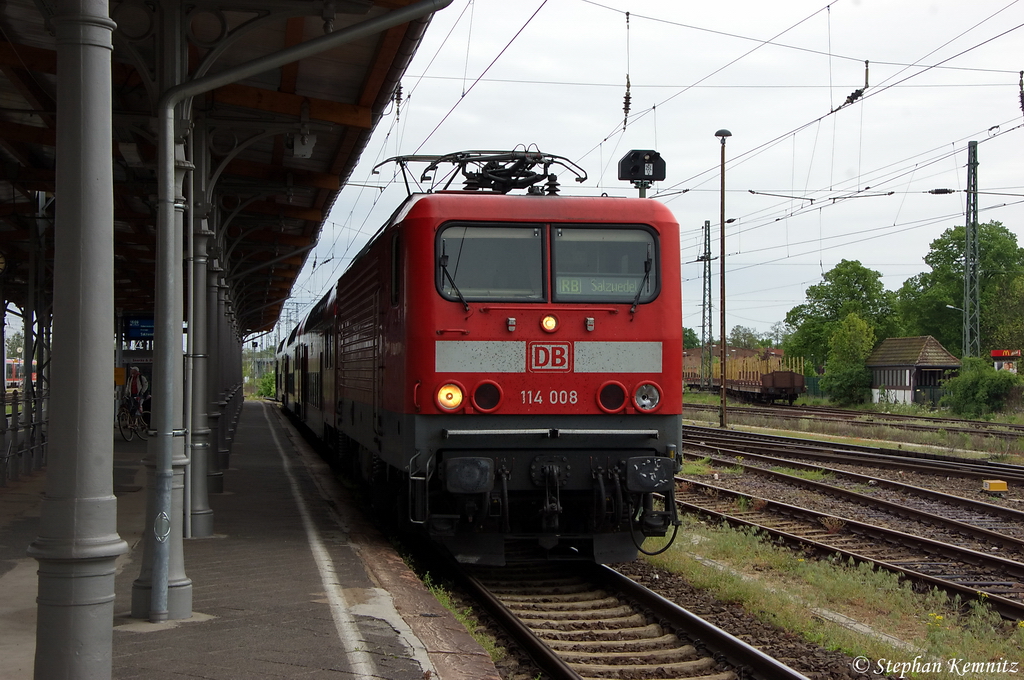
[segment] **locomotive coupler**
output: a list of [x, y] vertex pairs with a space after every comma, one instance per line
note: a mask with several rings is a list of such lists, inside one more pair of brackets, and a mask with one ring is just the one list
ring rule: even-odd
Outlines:
[[[674, 500], [674, 476], [678, 468], [677, 461], [670, 457], [658, 456], [641, 456], [628, 459], [626, 466], [626, 487], [629, 492], [643, 494], [643, 507], [640, 517], [640, 529], [644, 536], [664, 536], [671, 525], [678, 523]], [[654, 493], [664, 494], [666, 510], [654, 510]]]
[[562, 510], [560, 503], [560, 469], [558, 465], [553, 463], [549, 463], [542, 466], [545, 483], [545, 501], [541, 511], [541, 523], [544, 531], [555, 532], [559, 530], [559, 517]]
[[650, 493], [644, 494], [643, 503], [643, 510], [640, 517], [640, 531], [645, 537], [658, 536], [664, 536], [673, 522], [674, 518], [674, 513], [669, 511], [660, 511], [654, 509], [654, 495]]

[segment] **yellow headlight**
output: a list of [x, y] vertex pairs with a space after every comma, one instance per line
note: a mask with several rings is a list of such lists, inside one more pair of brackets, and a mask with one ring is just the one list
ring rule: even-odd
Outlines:
[[462, 390], [459, 386], [452, 383], [441, 385], [437, 392], [437, 403], [441, 408], [449, 410], [455, 410], [462, 404], [463, 398], [463, 394]]
[[557, 317], [553, 315], [545, 315], [541, 320], [541, 326], [543, 330], [549, 333], [555, 331], [558, 325]]

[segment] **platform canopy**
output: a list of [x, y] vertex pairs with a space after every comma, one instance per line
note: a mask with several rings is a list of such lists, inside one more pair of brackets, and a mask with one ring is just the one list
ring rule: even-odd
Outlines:
[[[192, 183], [193, 220], [209, 217], [209, 229], [216, 234], [209, 252], [223, 269], [240, 335], [272, 328], [340, 190], [352, 172], [372, 130], [385, 111], [429, 21], [429, 16], [197, 96], [181, 115], [178, 135], [187, 139], [185, 161], [207, 163]], [[125, 0], [109, 4], [111, 18], [118, 24], [113, 36], [113, 162], [115, 218], [115, 307], [126, 314], [152, 312], [154, 304], [157, 195], [155, 114], [157, 103], [165, 87], [233, 67], [411, 4], [411, 0], [271, 0], [170, 2]], [[55, 174], [57, 58], [52, 19], [59, 4], [54, 0], [7, 0], [0, 4], [0, 242], [2, 295], [20, 306], [32, 281], [41, 292], [33, 304], [46, 303], [51, 294]], [[197, 143], [210, 151], [200, 155]]]

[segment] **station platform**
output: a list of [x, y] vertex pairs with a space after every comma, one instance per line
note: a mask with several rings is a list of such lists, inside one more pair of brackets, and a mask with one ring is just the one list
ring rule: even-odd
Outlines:
[[[222, 493], [209, 496], [214, 515], [214, 537], [184, 540], [185, 571], [192, 584], [192, 618], [158, 624], [130, 617], [132, 582], [139, 577], [146, 498], [145, 441], [126, 442], [114, 431], [114, 484], [118, 502], [118, 532], [131, 549], [118, 560], [112, 656], [112, 678], [235, 680], [263, 678], [371, 678], [411, 680], [499, 680], [489, 657], [424, 587], [387, 542], [354, 508], [351, 497], [273, 403], [245, 402]], [[27, 680], [33, 677], [35, 637], [36, 560], [26, 557], [27, 546], [37, 537], [40, 500], [45, 487], [45, 472], [29, 476], [0, 489], [0, 679]]]

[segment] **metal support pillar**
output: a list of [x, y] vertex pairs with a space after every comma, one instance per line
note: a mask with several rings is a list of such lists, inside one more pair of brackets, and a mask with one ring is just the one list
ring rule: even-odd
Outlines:
[[[47, 311], [38, 313], [39, 334], [37, 338], [37, 354], [38, 367], [36, 371], [36, 392], [34, 420], [35, 424], [34, 465], [35, 470], [41, 470], [46, 464], [48, 449], [48, 426], [50, 386], [50, 367], [52, 315]], [[40, 281], [40, 290], [44, 289]]]
[[22, 357], [24, 370], [22, 378], [22, 413], [24, 425], [24, 435], [21, 440], [22, 446], [22, 472], [27, 475], [31, 474], [33, 467], [34, 441], [34, 430], [33, 423], [35, 392], [33, 380], [33, 361], [35, 357], [36, 336], [35, 329], [35, 303], [38, 261], [40, 255], [36, 235], [36, 227], [33, 223], [29, 237], [29, 273], [22, 319], [24, 340]]
[[41, 680], [56, 678], [108, 679], [112, 671], [111, 651], [113, 622], [115, 559], [128, 549], [116, 531], [116, 499], [113, 493], [113, 460], [111, 382], [110, 364], [96, 358], [109, 357], [113, 316], [113, 208], [111, 82], [111, 35], [115, 25], [109, 18], [107, 0], [58, 0], [53, 19], [57, 50], [57, 131], [56, 192], [60, 197], [56, 210], [54, 269], [54, 340], [52, 363], [61, 385], [53, 393], [50, 413], [60, 426], [53, 429], [50, 440], [52, 446], [41, 510], [39, 534], [27, 553], [39, 561], [36, 644], [34, 677]]
[[976, 140], [968, 143], [967, 184], [967, 204], [965, 224], [963, 327], [963, 357], [980, 357], [980, 266], [978, 211], [978, 179], [977, 175], [978, 161]]
[[[207, 417], [208, 405], [207, 369], [208, 353], [207, 283], [208, 275], [208, 243], [213, 234], [207, 227], [206, 213], [210, 207], [193, 203], [193, 252], [189, 340], [192, 363], [191, 378], [191, 478], [192, 482], [190, 502], [191, 536], [197, 538], [213, 536], [214, 514], [209, 504], [208, 472], [210, 451], [210, 430]], [[199, 124], [193, 135], [193, 157], [196, 167], [193, 197], [205, 197], [205, 179], [207, 175], [207, 149], [205, 127]]]
[[[230, 424], [227, 431], [226, 444], [227, 455], [222, 461], [224, 469], [229, 468], [230, 454], [236, 434], [240, 417], [243, 398], [241, 365], [242, 359], [242, 335], [239, 318], [235, 312], [234, 305], [229, 305], [229, 316], [231, 323], [230, 345], [228, 355], [232, 359], [228, 365], [227, 381], [230, 386], [228, 398], [228, 410], [230, 414]], [[226, 300], [229, 292], [229, 288], [226, 292]]]
[[207, 365], [207, 400], [209, 433], [208, 440], [208, 464], [207, 468], [208, 488], [209, 493], [224, 493], [224, 479], [219, 457], [221, 420], [222, 416], [220, 371], [221, 353], [222, 318], [218, 301], [220, 288], [219, 283], [223, 269], [215, 262], [208, 265], [208, 278], [205, 290], [207, 295], [207, 338], [210, 350]]
[[217, 460], [218, 469], [222, 471], [227, 470], [229, 466], [228, 432], [231, 426], [230, 399], [229, 384], [227, 378], [230, 347], [231, 328], [227, 315], [227, 307], [226, 300], [227, 286], [222, 277], [218, 279], [217, 300], [217, 317], [219, 326], [218, 337], [218, 346], [217, 405], [220, 415], [218, 423]]
[[[184, 231], [183, 220], [185, 205], [183, 186], [190, 164], [185, 160], [184, 129], [176, 129], [179, 111], [172, 106], [161, 113], [165, 119], [157, 138], [157, 160], [158, 164], [153, 374], [151, 385], [151, 430], [147, 451], [147, 506], [142, 566], [132, 589], [131, 616], [157, 622], [192, 617], [192, 584], [185, 574], [183, 551], [184, 519], [184, 476], [187, 463], [184, 444], [184, 357], [182, 352]], [[182, 8], [178, 3], [163, 3], [160, 7], [157, 37], [157, 79], [161, 90], [165, 91], [179, 85], [185, 77], [187, 59], [183, 43]]]
[[174, 619], [190, 618], [192, 613], [192, 583], [185, 573], [183, 550], [184, 472], [188, 463], [184, 446], [184, 400], [183, 393], [184, 357], [181, 351], [183, 309], [183, 278], [175, 274], [180, 271], [183, 257], [185, 198], [180, 192], [186, 174], [192, 166], [184, 160], [184, 144], [172, 144], [159, 147], [162, 153], [168, 145], [175, 159], [174, 196], [170, 222], [160, 221], [157, 231], [158, 246], [156, 290], [155, 336], [166, 342], [168, 337], [174, 339], [173, 347], [161, 349], [157, 344], [154, 354], [152, 427], [146, 464], [152, 467], [147, 493], [147, 520], [142, 567], [139, 578], [132, 584], [132, 616], [158, 622]]

